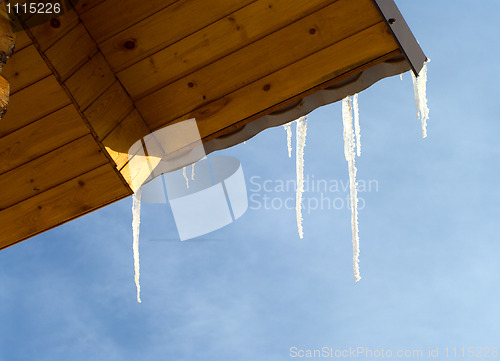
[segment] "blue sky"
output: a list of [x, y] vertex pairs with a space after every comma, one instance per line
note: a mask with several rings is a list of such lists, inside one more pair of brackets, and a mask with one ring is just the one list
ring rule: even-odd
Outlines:
[[[358, 180], [373, 181], [379, 186], [361, 194], [365, 205], [359, 214], [361, 249], [360, 264], [362, 280], [354, 284], [352, 273], [352, 251], [349, 209], [304, 211], [304, 239], [298, 239], [294, 210], [249, 210], [241, 219], [199, 240], [182, 242], [150, 240], [155, 237], [176, 238], [176, 231], [171, 212], [158, 213], [145, 205], [140, 249], [142, 304], [136, 303], [133, 273], [131, 217], [131, 197], [0, 252], [0, 360], [289, 360], [291, 346], [300, 349], [366, 347], [376, 350], [405, 350], [438, 348], [442, 359], [446, 347], [499, 347], [500, 246], [498, 227], [500, 128], [498, 103], [494, 99], [499, 82], [495, 64], [500, 55], [497, 45], [499, 1], [421, 1], [399, 0], [398, 5], [429, 59], [428, 99], [431, 111], [427, 139], [420, 138], [420, 124], [416, 118], [410, 73], [380, 81], [360, 95], [362, 154], [357, 160]], [[338, 103], [318, 109], [309, 116], [304, 172], [318, 179], [348, 182], [347, 167], [343, 152], [341, 109]], [[249, 179], [259, 175], [263, 181], [295, 179], [295, 161], [287, 156], [285, 133], [281, 127], [265, 131], [246, 143], [220, 153], [240, 158], [250, 194], [256, 193]], [[268, 193], [270, 197], [283, 199], [295, 196], [292, 191]], [[348, 194], [341, 190], [327, 196], [344, 198]], [[319, 193], [307, 192], [305, 198], [319, 197]]]

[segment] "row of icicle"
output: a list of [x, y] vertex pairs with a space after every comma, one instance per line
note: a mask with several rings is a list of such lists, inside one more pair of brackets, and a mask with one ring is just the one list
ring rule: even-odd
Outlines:
[[[187, 167], [183, 167], [183, 171], [182, 169], [184, 179], [185, 179], [187, 189], [189, 189], [189, 179], [187, 175]], [[194, 162], [191, 166], [191, 181], [195, 180], [194, 179], [195, 173], [195, 164]]]
[[[356, 282], [361, 279], [359, 269], [359, 251], [358, 206], [355, 158], [361, 156], [360, 128], [359, 117], [358, 94], [354, 94], [352, 101], [349, 96], [342, 100], [342, 109], [344, 148], [345, 157], [348, 164], [349, 175], [351, 214], [351, 225], [353, 249], [353, 264], [354, 278]], [[296, 214], [299, 237], [303, 239], [302, 214], [302, 198], [304, 190], [304, 152], [307, 130], [307, 115], [296, 120], [296, 175], [297, 179], [296, 196]], [[422, 133], [423, 138], [427, 137], [427, 121], [429, 117], [429, 109], [427, 103], [426, 87], [427, 81], [427, 60], [417, 78], [412, 72], [417, 116], [421, 121]], [[140, 274], [139, 255], [139, 236], [140, 222], [141, 188], [133, 196], [133, 204], [132, 208], [133, 218], [132, 224], [133, 234], [133, 253], [135, 274], [134, 278], [137, 291], [137, 301], [141, 304], [139, 278]], [[288, 155], [292, 157], [292, 136], [291, 123], [283, 125], [286, 132]], [[189, 180], [185, 166], [182, 174], [189, 189]], [[194, 163], [191, 169], [191, 180], [194, 180]]]
[[[359, 255], [358, 218], [357, 203], [358, 205], [357, 192], [355, 158], [356, 154], [361, 155], [358, 95], [354, 94], [354, 126], [353, 123], [353, 107], [350, 97], [345, 98], [342, 102], [342, 114], [344, 130], [345, 158], [348, 163], [350, 183], [351, 215], [351, 224], [352, 224], [354, 264], [354, 277], [356, 281], [360, 281], [359, 268]], [[307, 115], [295, 121], [296, 125], [296, 215], [298, 232], [301, 239], [303, 238], [302, 198], [304, 189], [304, 152], [307, 130]], [[291, 122], [283, 126], [286, 132], [288, 153], [290, 158], [292, 153], [291, 137], [292, 139]]]
[[[361, 156], [361, 151], [358, 94], [355, 94], [352, 99], [348, 96], [342, 100], [342, 109], [344, 148], [344, 153], [348, 165], [350, 192], [351, 224], [353, 250], [353, 268], [354, 278], [356, 282], [361, 279], [359, 269], [359, 252], [358, 203], [357, 190], [355, 158]], [[298, 233], [300, 238], [303, 239], [302, 212], [302, 199], [304, 187], [304, 152], [307, 128], [307, 117], [301, 117], [296, 121], [296, 213]], [[412, 71], [417, 117], [421, 120], [422, 136], [423, 138], [427, 137], [427, 121], [429, 118], [429, 109], [427, 103], [427, 96], [426, 92], [427, 80], [427, 59], [417, 78]], [[291, 123], [283, 125], [286, 132], [288, 155], [290, 158], [292, 154], [292, 146], [291, 142], [292, 136]]]

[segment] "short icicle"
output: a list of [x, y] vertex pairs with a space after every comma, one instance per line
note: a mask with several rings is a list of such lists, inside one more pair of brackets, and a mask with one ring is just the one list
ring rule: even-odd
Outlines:
[[303, 238], [302, 215], [302, 197], [304, 189], [304, 151], [306, 139], [307, 127], [307, 115], [297, 120], [296, 125], [296, 174], [297, 178], [296, 191], [296, 211], [298, 232], [301, 239]]
[[417, 111], [417, 118], [421, 120], [422, 134], [422, 138], [427, 138], [427, 122], [429, 118], [429, 109], [427, 103], [427, 65], [430, 60], [427, 60], [424, 64], [417, 78], [412, 71], [413, 82], [415, 97], [415, 103]]
[[353, 126], [352, 104], [349, 96], [342, 100], [342, 109], [344, 144], [344, 150], [346, 161], [348, 162], [350, 191], [351, 215], [351, 225], [353, 249], [353, 264], [354, 278], [357, 283], [361, 279], [359, 269], [359, 245], [358, 222], [358, 213], [357, 204], [358, 206], [357, 189], [355, 159], [356, 154], [355, 149], [355, 138]]
[[142, 188], [139, 188], [136, 193], [133, 194], [133, 203], [132, 207], [133, 219], [132, 223], [133, 237], [133, 247], [134, 269], [135, 273], [134, 278], [137, 291], [137, 302], [141, 304], [140, 291], [140, 284], [139, 280], [140, 274], [139, 251], [139, 242], [140, 224], [140, 220], [141, 196]]
[[353, 98], [354, 119], [355, 132], [356, 140], [355, 140], [357, 155], [358, 157], [361, 156], [361, 146], [360, 137], [361, 137], [360, 133], [359, 112], [358, 98], [358, 94], [356, 93]]
[[287, 123], [289, 124], [284, 124], [283, 126], [286, 132], [287, 138], [287, 146], [289, 158], [291, 158], [292, 154], [292, 144], [291, 139], [292, 141], [292, 136], [291, 123]]
[[188, 190], [189, 188], [189, 179], [187, 175], [187, 172], [186, 167], [183, 167], [183, 171], [182, 171], [184, 179], [185, 179], [186, 183], [186, 186]]

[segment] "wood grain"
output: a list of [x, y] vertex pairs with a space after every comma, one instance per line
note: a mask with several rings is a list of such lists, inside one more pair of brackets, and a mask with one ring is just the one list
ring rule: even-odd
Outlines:
[[121, 181], [111, 165], [107, 164], [59, 185], [6, 209], [0, 211], [0, 226], [3, 230], [0, 234], [0, 249], [4, 248], [73, 219], [131, 194], [131, 192]]
[[201, 106], [229, 94], [242, 87], [289, 65], [318, 51], [353, 35], [381, 21], [380, 15], [377, 9], [372, 5], [370, 0], [342, 0], [334, 3], [231, 54], [185, 77], [174, 82], [135, 102], [137, 108], [148, 121], [162, 114], [163, 122], [168, 122]]
[[0, 209], [3, 209], [25, 200], [67, 181], [108, 163], [108, 160], [102, 153], [94, 138], [89, 134], [45, 154], [6, 173], [0, 175], [0, 189], [4, 190], [2, 197], [0, 199]]
[[89, 131], [72, 105], [68, 105], [62, 109], [51, 114], [16, 131], [4, 137], [0, 138], [0, 173], [2, 173], [16, 167], [40, 156], [74, 140], [90, 132]]
[[26, 31], [22, 30], [23, 31], [18, 31], [15, 33], [16, 39], [14, 53], [19, 51], [32, 44], [31, 38], [27, 35]]
[[108, 65], [102, 54], [99, 52], [88, 61], [71, 76], [65, 83], [69, 91], [76, 101], [81, 109], [85, 109], [102, 94], [114, 83], [116, 79], [115, 75]]
[[81, 15], [87, 11], [91, 9], [97, 5], [105, 1], [106, 0], [70, 0], [78, 14]]
[[45, 54], [58, 73], [62, 81], [64, 81], [91, 58], [96, 55], [98, 51], [97, 46], [81, 22], [60, 39], [45, 52]]
[[136, 62], [141, 60], [155, 52], [195, 32], [229, 14], [256, 0], [213, 0], [209, 1], [199, 0], [179, 0], [172, 5], [156, 13], [103, 42], [98, 42], [99, 47], [109, 62], [114, 71], [118, 71]]
[[11, 96], [7, 112], [0, 122], [0, 137], [4, 136], [65, 106], [72, 103], [53, 75], [51, 75], [24, 89]]
[[149, 0], [145, 1], [129, 0], [107, 0], [101, 2], [85, 13], [80, 13], [82, 20], [94, 39], [99, 43], [103, 41], [147, 17], [169, 6], [179, 0]]
[[74, 9], [68, 11], [56, 19], [58, 21], [51, 21], [43, 23], [37, 26], [33, 27], [28, 30], [31, 34], [36, 40], [40, 47], [41, 51], [45, 51], [59, 39], [62, 37], [80, 22], [78, 15]]
[[127, 68], [116, 74], [133, 98], [137, 99], [172, 82], [257, 40], [337, 0], [313, 0], [305, 1], [272, 0], [268, 1], [256, 1], [204, 28]]
[[34, 45], [30, 45], [20, 51], [16, 51], [9, 60], [2, 71], [2, 74], [9, 80], [11, 88], [11, 95], [14, 95], [18, 91], [46, 77], [52, 73], [38, 52]]
[[96, 133], [99, 139], [103, 138], [121, 121], [129, 114], [131, 113], [134, 108], [132, 101], [119, 82], [117, 81], [108, 89], [83, 112]]
[[[305, 91], [386, 54], [398, 49], [398, 46], [383, 21], [377, 24], [295, 63], [238, 90], [226, 96], [199, 108], [175, 121], [181, 121], [187, 119], [196, 118], [201, 137], [206, 137], [234, 124], [274, 106]], [[166, 114], [162, 113], [153, 118], [144, 118], [153, 131], [166, 125], [163, 121]]]

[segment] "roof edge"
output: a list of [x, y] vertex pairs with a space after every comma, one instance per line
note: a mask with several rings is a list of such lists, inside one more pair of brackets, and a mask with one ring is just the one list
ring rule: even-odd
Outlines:
[[400, 74], [412, 70], [406, 58], [401, 54], [396, 56], [363, 71], [355, 74], [324, 89], [300, 99], [295, 102], [272, 113], [259, 118], [241, 127], [234, 132], [208, 141], [203, 143], [206, 154], [234, 146], [253, 137], [265, 129], [282, 125], [288, 123], [308, 114], [314, 110], [322, 106], [337, 102], [348, 96], [358, 93], [366, 89], [382, 79]]
[[392, 33], [402, 52], [409, 63], [416, 77], [418, 75], [427, 59], [427, 58], [398, 8], [394, 1], [395, 0], [372, 0], [378, 9]]

